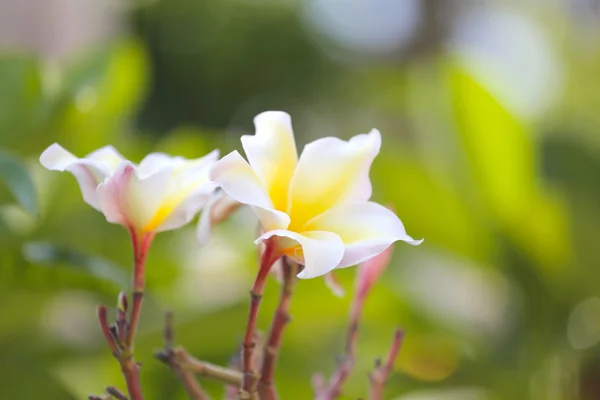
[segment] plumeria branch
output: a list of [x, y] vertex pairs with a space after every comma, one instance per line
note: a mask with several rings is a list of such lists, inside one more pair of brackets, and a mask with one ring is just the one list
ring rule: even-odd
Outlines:
[[128, 400], [126, 396], [121, 391], [116, 388], [112, 386], [108, 386], [106, 389], [106, 393], [107, 393], [117, 400]]
[[279, 302], [271, 327], [268, 339], [264, 347], [264, 351], [262, 369], [259, 384], [259, 390], [260, 398], [266, 400], [276, 400], [277, 396], [273, 384], [273, 376], [281, 342], [284, 328], [290, 321], [289, 309], [294, 287], [297, 279], [298, 265], [285, 257], [282, 260], [283, 280]]
[[92, 395], [88, 396], [88, 400], [110, 400], [114, 399], [121, 400], [128, 400], [128, 399], [125, 394], [124, 394], [119, 390], [116, 388], [112, 386], [108, 386], [105, 390], [103, 395], [102, 396]]
[[350, 319], [348, 327], [345, 352], [328, 383], [326, 383], [323, 377], [319, 375], [313, 377], [313, 384], [316, 394], [316, 400], [332, 400], [337, 398], [341, 395], [343, 386], [351, 373], [355, 363], [356, 351], [356, 346], [358, 335], [358, 329], [364, 306], [367, 297], [377, 280], [390, 262], [392, 253], [392, 248], [391, 246], [382, 253], [362, 263], [358, 268], [358, 272], [355, 281], [355, 291], [350, 310]]
[[393, 369], [393, 365], [398, 355], [403, 339], [404, 335], [402, 330], [397, 329], [395, 333], [392, 345], [388, 353], [385, 363], [382, 364], [380, 359], [376, 361], [374, 370], [370, 375], [370, 400], [383, 400], [383, 390], [390, 373]]
[[262, 255], [259, 270], [251, 292], [251, 301], [247, 326], [242, 345], [242, 364], [243, 380], [240, 395], [240, 399], [249, 399], [258, 400], [257, 386], [258, 382], [258, 375], [255, 370], [254, 361], [254, 352], [256, 345], [255, 336], [257, 316], [263, 292], [269, 272], [273, 264], [279, 257], [276, 251], [275, 242], [270, 239], [264, 242], [266, 247]]
[[[128, 321], [127, 314], [129, 305], [126, 294], [122, 291], [118, 296], [116, 320], [114, 324], [109, 325], [107, 315], [107, 306], [98, 306], [98, 319], [101, 330], [110, 350], [120, 364], [122, 373], [125, 379], [130, 400], [143, 400], [143, 396], [140, 381], [140, 366], [134, 359], [134, 342], [142, 306], [145, 282], [145, 261], [154, 233], [138, 233], [131, 229], [130, 231], [132, 240], [134, 256], [134, 263], [132, 277], [133, 300], [131, 312]], [[116, 397], [114, 394], [110, 393], [111, 396]]]
[[178, 359], [173, 348], [174, 339], [173, 318], [173, 314], [169, 311], [165, 316], [165, 327], [164, 332], [165, 348], [155, 355], [161, 361], [170, 367], [170, 368], [182, 384], [186, 392], [191, 400], [208, 400], [209, 398], [196, 379], [194, 373], [182, 367], [182, 366]]
[[145, 262], [149, 247], [154, 237], [154, 233], [139, 234], [132, 229], [130, 231], [134, 252], [134, 266], [132, 278], [133, 294], [133, 303], [126, 340], [126, 347], [133, 349], [134, 342], [139, 322], [145, 286]]
[[181, 382], [191, 400], [206, 400], [210, 398], [204, 391], [196, 379], [195, 375], [203, 376], [217, 380], [229, 385], [239, 388], [242, 383], [242, 373], [238, 371], [199, 360], [188, 354], [186, 350], [182, 347], [173, 347], [174, 339], [173, 318], [171, 313], [167, 313], [165, 320], [165, 348], [156, 353], [156, 358], [168, 365]]

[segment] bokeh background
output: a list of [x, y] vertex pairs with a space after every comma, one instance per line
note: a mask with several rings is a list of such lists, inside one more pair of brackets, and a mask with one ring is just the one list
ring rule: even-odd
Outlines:
[[[386, 393], [386, 399], [490, 400], [495, 399], [600, 399], [600, 18], [600, 2], [596, 0], [43, 0], [0, 0], [0, 397], [8, 399], [82, 399], [109, 384], [124, 387], [119, 371], [102, 340], [95, 321], [96, 304], [115, 304], [118, 291], [127, 287], [132, 255], [127, 234], [84, 203], [72, 176], [45, 171], [38, 163], [39, 153], [56, 140], [79, 156], [110, 143], [136, 162], [151, 150], [198, 157], [217, 147], [224, 153], [240, 148], [239, 135], [253, 133], [252, 116], [267, 109], [282, 109], [292, 113], [299, 147], [320, 136], [348, 137], [378, 127], [383, 135], [383, 149], [373, 167], [374, 200], [393, 205], [412, 236], [427, 239], [419, 248], [397, 244], [393, 261], [367, 302], [359, 342], [359, 359], [343, 399], [365, 398], [372, 360], [386, 353], [395, 326], [402, 326], [408, 335]], [[167, 309], [176, 311], [177, 341], [200, 358], [226, 365], [239, 343], [245, 323], [248, 291], [256, 268], [253, 217], [243, 210], [217, 229], [210, 244], [201, 248], [195, 240], [195, 226], [158, 236], [148, 259], [148, 292], [137, 349], [147, 399], [185, 399], [184, 393], [170, 372], [152, 356], [162, 345], [162, 315]], [[334, 297], [321, 279], [300, 282], [292, 307], [293, 321], [286, 333], [277, 379], [282, 399], [311, 399], [310, 376], [315, 372], [331, 373], [342, 349], [355, 269], [349, 268], [336, 274], [350, 294], [343, 298]], [[258, 324], [266, 331], [276, 302], [278, 285], [271, 279]], [[223, 388], [209, 381], [205, 386], [219, 399]]]

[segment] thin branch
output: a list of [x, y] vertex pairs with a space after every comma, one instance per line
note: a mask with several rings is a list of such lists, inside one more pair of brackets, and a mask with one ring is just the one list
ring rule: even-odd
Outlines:
[[134, 265], [132, 278], [133, 294], [133, 301], [132, 310], [129, 321], [129, 326], [126, 338], [126, 347], [127, 345], [132, 351], [139, 322], [144, 293], [145, 283], [145, 262], [149, 247], [154, 237], [154, 233], [144, 234], [140, 239], [138, 233], [132, 232], [132, 241], [134, 249]]
[[251, 302], [250, 306], [247, 326], [243, 341], [242, 362], [243, 381], [240, 395], [240, 399], [258, 400], [257, 388], [258, 380], [258, 376], [255, 370], [254, 361], [255, 338], [256, 322], [262, 295], [268, 274], [273, 264], [279, 256], [272, 240], [266, 240], [264, 253], [261, 258], [261, 264], [251, 292]]
[[116, 357], [118, 357], [119, 351], [114, 337], [112, 333], [108, 322], [107, 311], [107, 306], [97, 306], [97, 315], [100, 328], [103, 335], [110, 349], [112, 354]]
[[378, 278], [379, 278], [389, 263], [392, 255], [392, 248], [391, 246], [378, 255], [360, 264], [355, 281], [355, 291], [350, 310], [350, 322], [348, 328], [345, 353], [334, 373], [327, 384], [315, 389], [317, 400], [332, 400], [336, 399], [341, 395], [343, 386], [347, 380], [354, 367], [359, 324], [366, 299]]
[[[130, 317], [127, 321], [128, 302], [126, 294], [122, 292], [118, 295], [117, 308], [117, 316], [114, 324], [109, 325], [107, 315], [107, 306], [98, 306], [98, 319], [102, 333], [113, 355], [119, 363], [127, 385], [127, 390], [130, 400], [143, 400], [140, 379], [140, 365], [133, 358], [135, 336], [140, 316], [144, 289], [145, 261], [154, 233], [140, 234], [130, 229], [134, 256], [134, 263], [132, 277], [133, 303]], [[118, 395], [110, 394], [114, 396], [118, 398]]]
[[298, 265], [284, 257], [282, 262], [283, 276], [283, 282], [279, 302], [271, 327], [268, 339], [264, 349], [263, 362], [260, 381], [259, 382], [259, 392], [261, 399], [268, 400], [276, 400], [277, 396], [273, 384], [273, 377], [283, 333], [284, 328], [290, 321], [289, 309], [294, 286], [297, 280], [296, 276], [298, 269]]
[[117, 304], [116, 333], [116, 341], [120, 347], [125, 347], [125, 339], [127, 334], [128, 324], [127, 320], [128, 302], [126, 293], [123, 290], [119, 295]]
[[178, 360], [173, 349], [174, 336], [173, 321], [173, 314], [170, 312], [165, 315], [165, 328], [164, 332], [165, 344], [165, 349], [160, 352], [156, 355], [159, 360], [168, 365], [173, 372], [183, 385], [186, 392], [191, 400], [208, 400], [209, 398], [196, 379], [193, 372], [185, 369]]
[[377, 360], [374, 370], [370, 375], [370, 400], [383, 400], [383, 395], [384, 387], [389, 375], [393, 369], [393, 365], [398, 355], [403, 339], [404, 335], [402, 330], [397, 329], [395, 333], [393, 342], [384, 364]]
[[[356, 313], [352, 313], [352, 317], [348, 329], [344, 356], [340, 360], [336, 369], [330, 379], [328, 384], [321, 382], [321, 389], [316, 391], [316, 400], [333, 400], [337, 398], [341, 395], [343, 386], [351, 373], [355, 363], [356, 346], [358, 334], [358, 329], [361, 312]], [[360, 301], [355, 298], [354, 304]], [[358, 310], [362, 310], [362, 304], [358, 308]]]
[[174, 349], [175, 357], [183, 368], [192, 372], [198, 375], [218, 380], [225, 383], [239, 387], [242, 385], [243, 379], [243, 375], [241, 372], [207, 362], [199, 360], [188, 354], [184, 348], [180, 347]]
[[88, 396], [88, 400], [110, 400], [113, 398], [108, 394], [104, 396], [90, 395]]
[[118, 400], [128, 400], [126, 396], [119, 390], [115, 387], [111, 386], [108, 386], [105, 391], [110, 395]]

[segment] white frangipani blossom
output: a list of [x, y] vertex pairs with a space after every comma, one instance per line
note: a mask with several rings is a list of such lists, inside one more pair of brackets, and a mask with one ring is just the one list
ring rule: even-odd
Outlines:
[[208, 172], [218, 159], [218, 151], [216, 150], [201, 158], [195, 159], [186, 159], [178, 156], [174, 157], [161, 153], [152, 153], [147, 156], [137, 165], [127, 160], [111, 146], [107, 146], [93, 152], [83, 158], [78, 158], [57, 144], [53, 144], [42, 153], [40, 163], [49, 170], [66, 171], [74, 175], [78, 182], [84, 199], [88, 204], [104, 214], [109, 222], [122, 225], [133, 231], [143, 233], [157, 232], [176, 229], [190, 222], [208, 201], [217, 185], [208, 179]]
[[255, 119], [256, 135], [241, 138], [248, 162], [235, 150], [217, 162], [210, 172], [210, 178], [219, 184], [223, 191], [233, 199], [252, 208], [261, 223], [263, 234], [257, 239], [257, 243], [273, 238], [280, 256], [287, 256], [305, 266], [298, 276], [302, 278], [311, 278], [323, 275], [334, 269], [356, 265], [381, 253], [395, 241], [401, 240], [413, 245], [421, 244], [421, 240], [415, 240], [408, 236], [399, 218], [390, 210], [369, 200], [372, 192], [369, 172], [372, 162], [380, 150], [381, 140], [380, 132], [374, 129], [370, 133], [358, 135], [347, 141], [332, 137], [322, 138], [306, 145], [299, 158], [297, 153], [290, 115], [284, 112], [270, 111], [259, 114]]

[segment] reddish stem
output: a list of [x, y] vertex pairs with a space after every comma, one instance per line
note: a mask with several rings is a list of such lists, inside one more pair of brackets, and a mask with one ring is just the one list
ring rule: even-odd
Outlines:
[[122, 373], [125, 379], [127, 388], [129, 395], [130, 400], [143, 400], [143, 395], [141, 390], [140, 377], [140, 365], [134, 361], [132, 356], [123, 356], [122, 354], [119, 360], [121, 367]]
[[378, 361], [374, 370], [370, 376], [371, 387], [370, 394], [370, 400], [383, 400], [383, 395], [384, 387], [389, 375], [393, 369], [393, 365], [398, 355], [403, 339], [404, 335], [402, 330], [397, 329], [395, 333], [393, 342], [386, 359], [385, 363], [382, 366]]
[[273, 377], [283, 333], [284, 328], [290, 321], [289, 309], [294, 285], [296, 281], [297, 265], [284, 258], [282, 263], [283, 275], [283, 282], [279, 302], [272, 324], [264, 351], [263, 362], [260, 381], [259, 382], [259, 390], [261, 397], [267, 400], [276, 400], [277, 396], [273, 384]]
[[345, 354], [325, 387], [317, 391], [316, 400], [332, 400], [337, 398], [341, 395], [343, 386], [347, 380], [351, 373], [355, 363], [356, 346], [358, 335], [358, 329], [364, 305], [368, 291], [366, 290], [358, 290], [353, 299], [350, 310], [350, 322], [348, 327], [345, 350]]
[[258, 312], [267, 277], [272, 265], [280, 257], [276, 250], [274, 239], [265, 240], [265, 249], [261, 259], [260, 267], [251, 292], [251, 300], [248, 321], [243, 342], [242, 363], [243, 380], [241, 398], [256, 398], [257, 382], [257, 376], [254, 367], [254, 359], [253, 355], [255, 346], [255, 338], [254, 340]]
[[111, 331], [108, 323], [107, 312], [107, 306], [98, 306], [97, 311], [98, 321], [103, 335], [110, 349], [112, 354], [117, 358], [119, 354], [119, 351], [113, 335]]
[[144, 286], [145, 261], [154, 233], [139, 233], [131, 229], [130, 233], [132, 241], [134, 257], [134, 263], [132, 277], [133, 301], [131, 315], [127, 322], [127, 312], [128, 304], [125, 293], [121, 292], [119, 296], [117, 316], [115, 325], [109, 326], [107, 318], [107, 310], [105, 306], [98, 307], [98, 318], [102, 332], [111, 351], [119, 363], [127, 385], [129, 400], [143, 400], [140, 381], [140, 366], [133, 358], [135, 334], [138, 326], [143, 298]]
[[129, 327], [126, 340], [126, 345], [132, 352], [139, 321], [144, 294], [145, 282], [145, 262], [149, 247], [154, 237], [154, 233], [139, 234], [132, 230], [130, 231], [134, 252], [134, 265], [132, 277], [133, 297], [132, 311], [129, 322]]

